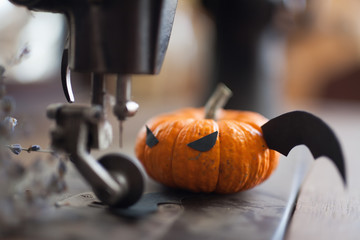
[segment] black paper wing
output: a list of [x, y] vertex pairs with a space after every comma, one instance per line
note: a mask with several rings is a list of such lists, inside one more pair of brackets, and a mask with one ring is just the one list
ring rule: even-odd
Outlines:
[[277, 151], [286, 156], [287, 156], [291, 149], [302, 144], [307, 146], [315, 159], [321, 156], [325, 156], [333, 161], [340, 173], [345, 184], [346, 182], [345, 165], [341, 147], [335, 134], [327, 124], [319, 118], [307, 112], [301, 111], [294, 111], [292, 112], [286, 113], [270, 120], [261, 127], [264, 135], [264, 138], [269, 148]]

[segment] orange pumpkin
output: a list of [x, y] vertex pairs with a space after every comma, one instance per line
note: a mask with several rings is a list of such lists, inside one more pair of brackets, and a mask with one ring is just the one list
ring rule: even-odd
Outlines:
[[225, 110], [219, 109], [216, 121], [212, 119], [204, 119], [204, 109], [187, 108], [168, 114], [161, 115], [150, 120], [139, 133], [136, 143], [135, 153], [150, 177], [168, 186], [198, 192], [233, 193], [252, 188], [267, 179], [276, 167], [278, 162], [278, 153], [269, 149], [262, 135], [261, 127], [268, 119], [257, 113], [245, 111]]

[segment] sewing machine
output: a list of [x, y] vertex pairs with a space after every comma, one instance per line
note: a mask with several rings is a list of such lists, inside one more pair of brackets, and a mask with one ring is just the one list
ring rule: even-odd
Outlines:
[[102, 202], [111, 206], [125, 207], [133, 204], [141, 197], [144, 183], [142, 173], [128, 156], [121, 154], [112, 154], [106, 155], [97, 161], [90, 153], [91, 149], [106, 149], [112, 141], [112, 129], [104, 114], [105, 77], [109, 74], [117, 74], [116, 101], [113, 111], [120, 123], [120, 136], [122, 132], [122, 123], [125, 119], [134, 115], [138, 108], [138, 104], [131, 100], [131, 74], [155, 74], [159, 72], [165, 55], [169, 40], [176, 8], [177, 0], [88, 0], [74, 1], [52, 0], [9, 0], [14, 4], [24, 6], [31, 10], [59, 13], [66, 15], [69, 30], [62, 59], [61, 78], [65, 96], [69, 103], [75, 101], [71, 86], [71, 72], [83, 72], [91, 74], [92, 90], [91, 106], [71, 104], [57, 104], [49, 106], [47, 113], [48, 117], [55, 120], [57, 126], [51, 131], [52, 144], [55, 149], [69, 153], [72, 161], [82, 175], [92, 187], [94, 192]]

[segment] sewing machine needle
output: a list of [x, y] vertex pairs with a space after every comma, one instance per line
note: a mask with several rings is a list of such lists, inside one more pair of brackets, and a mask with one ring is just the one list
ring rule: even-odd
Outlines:
[[123, 146], [123, 135], [122, 137], [123, 129], [123, 122], [121, 119], [119, 122], [119, 147], [122, 148]]

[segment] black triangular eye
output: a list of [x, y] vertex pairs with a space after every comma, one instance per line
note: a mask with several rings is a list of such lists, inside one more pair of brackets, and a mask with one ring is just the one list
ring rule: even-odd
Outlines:
[[155, 145], [159, 143], [158, 139], [156, 138], [152, 132], [148, 127], [147, 125], [146, 128], [146, 144], [151, 148], [155, 146]]
[[217, 131], [199, 139], [188, 144], [186, 145], [198, 151], [204, 152], [208, 151], [215, 145], [218, 133], [218, 131]]

